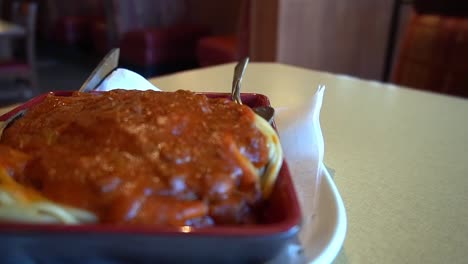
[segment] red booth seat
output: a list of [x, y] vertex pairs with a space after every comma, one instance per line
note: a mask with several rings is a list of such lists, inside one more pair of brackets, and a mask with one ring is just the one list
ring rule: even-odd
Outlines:
[[208, 36], [201, 39], [200, 40], [197, 45], [197, 58], [200, 66], [208, 66], [225, 63], [237, 61], [242, 58], [249, 56], [250, 52], [250, 18], [251, 12], [250, 12], [253, 1], [251, 0], [241, 0], [239, 2], [240, 8], [238, 26], [236, 32], [229, 35]]
[[219, 64], [231, 62], [238, 60], [238, 37], [235, 35], [228, 35], [224, 36], [209, 36], [201, 39], [198, 43], [196, 52], [199, 64], [204, 67]]
[[139, 67], [146, 67], [163, 66], [169, 64], [178, 64], [191, 63], [196, 61], [195, 51], [197, 41], [203, 36], [208, 34], [208, 30], [204, 26], [190, 25], [174, 25], [164, 28], [150, 28], [133, 30], [123, 34], [120, 41], [120, 45], [121, 51], [120, 56], [123, 64]]

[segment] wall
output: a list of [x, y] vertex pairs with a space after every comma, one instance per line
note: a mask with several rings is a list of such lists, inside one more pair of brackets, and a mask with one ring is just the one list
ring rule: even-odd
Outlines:
[[278, 61], [314, 69], [347, 74], [370, 79], [381, 79], [382, 75], [389, 30], [393, 0], [355, 0], [351, 1], [337, 0], [279, 0], [278, 13], [278, 45], [276, 57]]

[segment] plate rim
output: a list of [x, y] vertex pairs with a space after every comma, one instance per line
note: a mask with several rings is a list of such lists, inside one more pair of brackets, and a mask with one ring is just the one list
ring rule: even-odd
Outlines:
[[[331, 263], [338, 255], [344, 243], [347, 231], [347, 217], [345, 208], [344, 203], [336, 185], [335, 184], [328, 170], [325, 165], [321, 163], [322, 178], [322, 182], [320, 185], [320, 193], [325, 193], [321, 190], [324, 188], [328, 188], [332, 197], [334, 202], [333, 207], [333, 212], [336, 216], [335, 220], [335, 224], [327, 242], [325, 246], [309, 263]], [[318, 217], [320, 217], [321, 213], [317, 213]]]

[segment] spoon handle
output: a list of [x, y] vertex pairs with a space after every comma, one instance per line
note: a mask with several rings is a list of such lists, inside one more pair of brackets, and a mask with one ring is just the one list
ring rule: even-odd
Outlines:
[[242, 105], [240, 94], [242, 79], [246, 69], [249, 62], [249, 57], [247, 57], [243, 59], [235, 66], [234, 72], [234, 76], [232, 86], [232, 90], [231, 99], [237, 103]]

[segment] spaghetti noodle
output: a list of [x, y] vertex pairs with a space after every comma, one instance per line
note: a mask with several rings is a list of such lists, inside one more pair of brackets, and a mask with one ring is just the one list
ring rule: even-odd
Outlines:
[[243, 224], [255, 222], [255, 210], [270, 194], [282, 163], [282, 150], [276, 133], [270, 125], [246, 106], [236, 104], [227, 99], [213, 99], [187, 91], [167, 92], [116, 90], [99, 94], [88, 94], [76, 93], [69, 97], [49, 95], [43, 102], [33, 107], [22, 117], [5, 130], [0, 141], [0, 164], [3, 168], [0, 172], [0, 220], [74, 224], [86, 223], [149, 224], [176, 226], [201, 226], [225, 224]]

